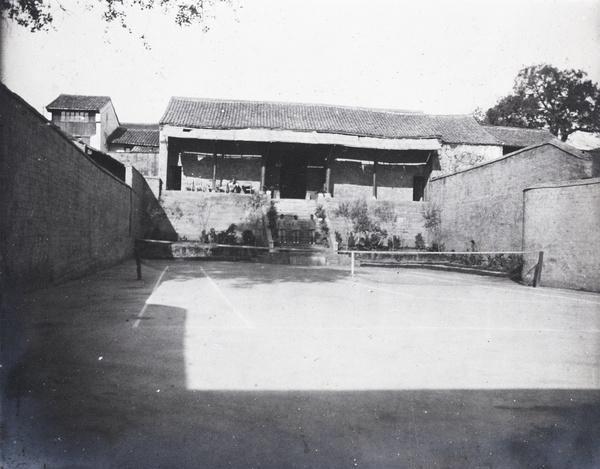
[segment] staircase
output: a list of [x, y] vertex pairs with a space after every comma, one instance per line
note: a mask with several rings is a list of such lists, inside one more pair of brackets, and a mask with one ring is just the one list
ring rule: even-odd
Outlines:
[[[316, 200], [292, 199], [279, 199], [273, 201], [277, 209], [279, 215], [283, 214], [286, 224], [286, 243], [279, 246], [282, 247], [292, 247], [315, 250], [324, 245], [324, 241], [325, 235], [320, 231], [319, 222], [315, 217], [317, 224], [316, 234], [317, 242], [314, 246], [310, 244], [310, 237], [308, 229], [308, 224], [311, 213], [314, 216], [317, 209]], [[292, 242], [293, 240], [291, 229], [291, 225], [295, 215], [298, 216], [300, 231], [300, 244], [295, 246]]]

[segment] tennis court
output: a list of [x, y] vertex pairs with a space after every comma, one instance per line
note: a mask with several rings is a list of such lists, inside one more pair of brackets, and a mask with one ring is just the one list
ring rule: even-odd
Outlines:
[[185, 369], [188, 388], [202, 390], [370, 390], [415, 389], [498, 389], [509, 388], [600, 389], [599, 366], [600, 324], [598, 295], [570, 291], [535, 289], [504, 279], [418, 269], [361, 268], [351, 277], [347, 268], [308, 268], [246, 263], [176, 262], [153, 267], [164, 269], [141, 315], [132, 327], [146, 328], [161, 323], [161, 307], [176, 307], [185, 310]]
[[297, 267], [241, 262], [169, 261], [146, 261], [142, 267], [143, 281], [137, 280], [134, 261], [55, 287], [30, 293], [19, 305], [21, 325], [5, 333], [4, 349], [23, 350], [10, 362], [4, 362], [3, 424], [0, 451], [3, 467], [152, 468], [232, 467], [237, 468], [336, 468], [340, 467], [399, 468], [596, 468], [600, 466], [599, 294], [526, 287], [506, 279], [427, 270], [359, 267], [353, 277], [347, 267]]

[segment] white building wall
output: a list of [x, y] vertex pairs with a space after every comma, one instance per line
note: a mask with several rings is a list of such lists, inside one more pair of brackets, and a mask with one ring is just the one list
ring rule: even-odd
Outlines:
[[94, 148], [97, 148], [104, 152], [108, 151], [107, 141], [109, 136], [119, 127], [119, 123], [117, 115], [115, 110], [111, 101], [101, 110], [100, 115], [100, 131], [96, 133], [100, 135], [100, 146]]
[[433, 176], [437, 176], [449, 174], [469, 168], [479, 164], [488, 162], [503, 157], [502, 145], [483, 145], [461, 144], [452, 144], [444, 143], [439, 153], [439, 158], [441, 171], [433, 173]]

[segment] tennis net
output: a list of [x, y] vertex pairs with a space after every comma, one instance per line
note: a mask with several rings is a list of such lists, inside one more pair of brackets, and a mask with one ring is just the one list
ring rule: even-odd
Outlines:
[[[541, 271], [541, 256], [539, 252], [512, 251], [508, 252], [440, 252], [418, 251], [339, 251], [338, 254], [345, 254], [351, 256], [351, 268], [353, 274], [355, 268], [376, 266], [381, 267], [415, 267], [467, 272], [505, 276], [515, 280], [521, 280], [535, 284]], [[540, 258], [533, 268], [527, 272], [523, 271], [524, 262], [533, 256]]]

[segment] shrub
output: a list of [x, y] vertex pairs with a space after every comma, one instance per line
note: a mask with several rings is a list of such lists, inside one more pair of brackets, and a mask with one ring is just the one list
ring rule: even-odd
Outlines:
[[236, 238], [237, 234], [235, 230], [236, 230], [236, 224], [231, 224], [225, 231], [221, 231], [216, 234], [218, 244], [228, 244], [232, 245], [236, 244]]
[[250, 230], [247, 229], [242, 232], [242, 243], [245, 245], [255, 245], [256, 243], [256, 237], [253, 232], [254, 231]]

